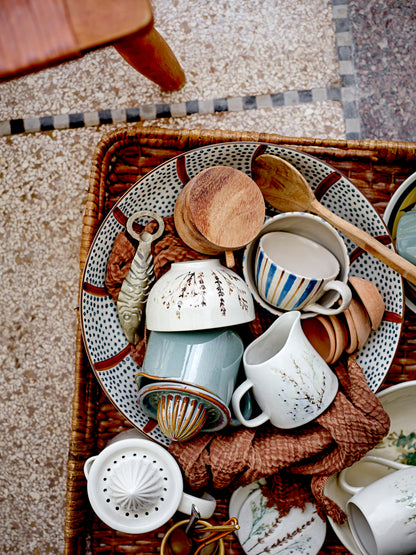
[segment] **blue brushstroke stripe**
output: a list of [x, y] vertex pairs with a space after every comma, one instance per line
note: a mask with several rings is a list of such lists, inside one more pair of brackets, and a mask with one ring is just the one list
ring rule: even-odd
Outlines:
[[257, 261], [256, 276], [256, 283], [259, 284], [259, 277], [262, 266], [262, 264], [264, 257], [264, 253], [261, 251], [260, 250]]
[[284, 286], [276, 303], [275, 302], [276, 306], [281, 306], [283, 303], [283, 301], [289, 292], [291, 291], [293, 283], [297, 280], [296, 276], [292, 274], [290, 274]]
[[272, 285], [274, 276], [276, 272], [277, 267], [273, 264], [271, 264], [269, 269], [267, 273], [266, 280], [265, 295], [267, 299], [268, 297], [269, 292], [271, 285]]
[[302, 304], [310, 293], [314, 288], [319, 280], [311, 280], [308, 285], [305, 289], [300, 298], [294, 306], [293, 309], [295, 309], [302, 305]]

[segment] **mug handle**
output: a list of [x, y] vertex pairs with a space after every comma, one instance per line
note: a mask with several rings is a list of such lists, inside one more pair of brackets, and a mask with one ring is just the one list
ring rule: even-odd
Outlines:
[[[365, 455], [359, 462], [371, 462], [382, 465], [386, 466], [395, 470], [399, 470], [405, 468], [409, 468], [409, 465], [407, 465], [394, 461], [380, 457], [371, 455]], [[345, 476], [349, 468], [346, 468], [341, 471], [339, 475], [339, 484], [342, 489], [348, 493], [353, 495], [357, 493], [367, 486], [353, 486], [349, 484]]]
[[214, 497], [207, 493], [203, 493], [202, 497], [196, 497], [190, 494], [184, 492], [181, 499], [177, 510], [188, 515], [192, 515], [192, 505], [195, 505], [199, 513], [201, 518], [207, 518], [211, 517], [215, 510], [216, 506], [216, 501]]
[[306, 306], [301, 310], [305, 311], [309, 311], [314, 312], [319, 314], [330, 315], [335, 315], [340, 313], [344, 311], [348, 307], [350, 303], [352, 298], [352, 294], [351, 290], [348, 285], [341, 281], [337, 280], [332, 280], [323, 286], [324, 291], [329, 291], [334, 290], [338, 292], [341, 298], [341, 303], [339, 306], [331, 308], [329, 307], [325, 307], [318, 303], [313, 303]]
[[237, 388], [234, 392], [232, 396], [232, 407], [235, 414], [240, 423], [248, 427], [256, 427], [266, 422], [270, 418], [267, 414], [263, 412], [257, 416], [249, 420], [245, 419], [242, 413], [240, 406], [242, 398], [254, 385], [251, 380], [247, 379], [241, 384]]

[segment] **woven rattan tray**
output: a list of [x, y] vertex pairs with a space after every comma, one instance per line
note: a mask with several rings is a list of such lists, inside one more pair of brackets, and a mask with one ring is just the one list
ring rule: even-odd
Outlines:
[[[137, 126], [105, 135], [95, 150], [83, 223], [80, 254], [80, 269], [82, 273], [91, 242], [105, 215], [122, 194], [145, 173], [174, 156], [191, 149], [214, 143], [233, 141], [254, 141], [281, 144], [313, 155], [334, 166], [350, 179], [367, 196], [381, 216], [394, 191], [416, 168], [416, 143], [369, 141], [345, 141], [297, 138], [255, 133], [199, 130], [172, 130]], [[76, 351], [72, 427], [67, 470], [65, 537], [65, 553], [140, 553], [144, 555], [158, 553], [163, 533], [172, 522], [152, 533], [135, 536], [116, 532], [107, 527], [93, 514], [87, 497], [83, 466], [88, 457], [99, 452], [110, 438], [129, 426], [101, 390], [89, 365], [82, 343], [80, 326], [77, 327]], [[416, 317], [407, 310], [400, 345], [382, 388], [403, 381], [416, 379]], [[321, 553], [347, 553], [328, 524], [327, 537]], [[213, 520], [222, 521], [228, 518], [228, 499], [219, 499]], [[235, 537], [230, 534], [225, 540], [227, 554], [236, 555], [243, 553]]]

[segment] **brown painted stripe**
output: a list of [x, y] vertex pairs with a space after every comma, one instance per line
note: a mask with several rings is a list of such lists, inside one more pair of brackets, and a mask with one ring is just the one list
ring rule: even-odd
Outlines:
[[94, 369], [99, 372], [112, 368], [118, 364], [123, 360], [130, 354], [131, 350], [131, 346], [129, 343], [127, 346], [111, 358], [98, 362], [94, 364]]
[[127, 220], [128, 219], [126, 215], [116, 206], [115, 208], [114, 206], [113, 213], [112, 211], [114, 217], [122, 226], [126, 226]]
[[149, 420], [144, 426], [141, 430], [145, 433], [149, 433], [155, 429], [158, 425], [157, 421], [153, 420]]
[[82, 290], [92, 295], [100, 297], [105, 297], [109, 296], [109, 294], [105, 288], [106, 287], [101, 287], [93, 285], [87, 282], [83, 282], [82, 285]]
[[387, 311], [386, 310], [383, 316], [383, 321], [391, 322], [393, 323], [400, 324], [402, 321], [402, 317], [398, 314], [393, 312]]
[[292, 294], [290, 298], [286, 300], [285, 305], [285, 306], [290, 305], [290, 304], [296, 295], [303, 286], [305, 282], [305, 278], [302, 278], [296, 289]]
[[266, 144], [260, 144], [255, 151], [252, 157], [252, 162], [259, 156], [265, 153], [267, 149], [268, 148]]
[[332, 172], [319, 183], [314, 192], [316, 199], [320, 200], [330, 188], [330, 187], [336, 183], [340, 180], [342, 176], [337, 172]]
[[277, 283], [274, 289], [270, 302], [270, 304], [274, 304], [276, 295], [279, 288], [281, 284], [283, 278], [283, 274], [281, 275], [280, 275]]
[[177, 158], [176, 163], [176, 168], [178, 176], [181, 181], [183, 185], [186, 185], [190, 180], [188, 173], [187, 175], [186, 164], [186, 158], [185, 156], [181, 156]]

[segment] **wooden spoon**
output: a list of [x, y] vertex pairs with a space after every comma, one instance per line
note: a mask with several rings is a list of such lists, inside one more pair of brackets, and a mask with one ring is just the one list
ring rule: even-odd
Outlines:
[[279, 157], [272, 155], [264, 154], [253, 160], [252, 175], [267, 201], [274, 207], [281, 211], [307, 211], [317, 214], [343, 233], [362, 249], [371, 254], [396, 271], [410, 282], [416, 286], [416, 266], [408, 261], [364, 231], [338, 216], [322, 205], [316, 198], [312, 190], [301, 173], [292, 165]]

